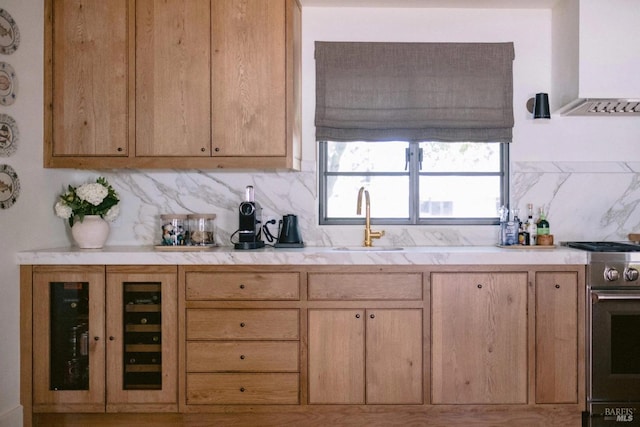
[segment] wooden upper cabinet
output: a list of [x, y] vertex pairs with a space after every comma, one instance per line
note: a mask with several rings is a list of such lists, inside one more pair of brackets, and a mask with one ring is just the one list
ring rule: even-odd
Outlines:
[[46, 166], [50, 166], [52, 156], [126, 156], [128, 152], [128, 121], [129, 117], [128, 84], [129, 73], [128, 0], [46, 0], [48, 26], [53, 30], [47, 39], [45, 84], [50, 89], [45, 91], [45, 125], [46, 129], [45, 156]]
[[432, 404], [527, 404], [528, 371], [527, 359], [527, 272], [482, 272], [452, 273], [435, 273], [431, 274], [432, 322]]
[[274, 169], [301, 169], [301, 7], [297, 0], [45, 0], [45, 167], [69, 168]]
[[213, 111], [213, 137], [214, 155], [227, 156], [285, 156], [287, 151], [285, 123], [286, 71], [285, 45], [286, 41], [285, 22], [285, 0], [217, 0], [212, 2], [213, 30], [212, 40], [213, 46], [211, 77], [214, 82], [212, 95]]
[[136, 156], [211, 156], [211, 102], [211, 81], [209, 76], [211, 19], [210, 0], [168, 0], [164, 1], [148, 0], [136, 0], [136, 81], [135, 85], [136, 107]]

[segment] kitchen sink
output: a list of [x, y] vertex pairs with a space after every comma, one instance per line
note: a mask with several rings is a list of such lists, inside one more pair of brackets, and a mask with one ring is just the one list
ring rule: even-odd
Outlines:
[[357, 246], [355, 247], [337, 247], [333, 249], [337, 251], [354, 252], [368, 252], [391, 251], [399, 251], [405, 249], [401, 247], [387, 247], [381, 246], [377, 247], [375, 246], [371, 247]]

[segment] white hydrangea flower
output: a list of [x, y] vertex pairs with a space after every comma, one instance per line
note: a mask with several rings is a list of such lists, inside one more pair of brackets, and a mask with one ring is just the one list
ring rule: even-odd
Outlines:
[[120, 211], [119, 206], [118, 204], [111, 207], [104, 216], [104, 219], [109, 222], [113, 222], [118, 216]]
[[77, 188], [76, 193], [79, 198], [95, 206], [101, 205], [100, 204], [108, 194], [108, 189], [102, 185], [98, 183], [91, 183], [85, 184]]
[[57, 216], [62, 218], [64, 219], [68, 219], [71, 217], [72, 213], [72, 208], [69, 206], [65, 204], [60, 201], [58, 201], [55, 205], [55, 211]]

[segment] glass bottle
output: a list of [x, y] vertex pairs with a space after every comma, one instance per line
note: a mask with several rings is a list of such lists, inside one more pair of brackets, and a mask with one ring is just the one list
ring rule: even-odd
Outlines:
[[529, 203], [527, 206], [528, 208], [527, 231], [529, 234], [529, 245], [536, 245], [537, 231], [537, 226], [533, 218], [533, 204]]
[[543, 210], [543, 208], [539, 208], [539, 219], [537, 223], [537, 234], [540, 235], [546, 235], [550, 234], [550, 228], [549, 223]]

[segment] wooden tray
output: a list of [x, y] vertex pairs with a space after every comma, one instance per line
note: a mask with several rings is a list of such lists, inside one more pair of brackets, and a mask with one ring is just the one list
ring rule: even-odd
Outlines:
[[498, 247], [508, 249], [552, 249], [556, 248], [556, 245], [510, 245], [506, 246], [502, 245], [498, 245]]
[[185, 245], [179, 246], [159, 245], [155, 245], [153, 249], [160, 251], [185, 252], [204, 251], [210, 250], [218, 246], [217, 245], [201, 246], [195, 246]]

